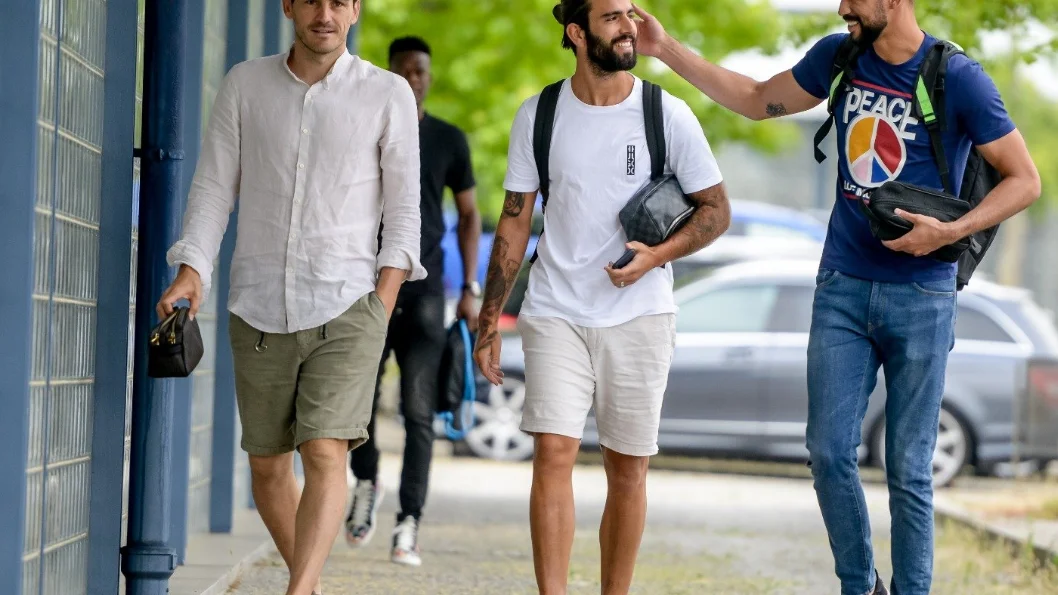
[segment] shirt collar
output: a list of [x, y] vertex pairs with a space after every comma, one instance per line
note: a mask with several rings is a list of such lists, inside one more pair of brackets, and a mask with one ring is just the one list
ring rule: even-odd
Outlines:
[[[329, 89], [331, 83], [339, 81], [352, 69], [355, 62], [355, 58], [346, 48], [319, 84], [323, 85], [324, 89]], [[293, 51], [293, 44], [287, 52], [280, 54], [281, 58], [280, 62], [284, 71], [298, 83], [305, 84], [290, 68], [288, 62], [290, 55]]]

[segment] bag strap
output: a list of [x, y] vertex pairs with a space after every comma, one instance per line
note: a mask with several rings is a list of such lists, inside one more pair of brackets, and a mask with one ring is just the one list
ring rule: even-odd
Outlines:
[[549, 154], [558, 100], [564, 80], [560, 80], [549, 85], [541, 92], [537, 106], [534, 126], [533, 145], [534, 156], [538, 173], [540, 190], [545, 207], [549, 194]]
[[856, 64], [862, 48], [850, 35], [843, 41], [836, 54], [831, 71], [831, 83], [827, 103], [827, 118], [817, 131], [814, 140], [814, 152], [817, 163], [823, 163], [827, 155], [821, 151], [820, 146], [829, 133], [833, 125], [835, 108], [841, 91], [851, 82]]
[[914, 108], [915, 115], [925, 126], [929, 135], [934, 156], [944, 189], [948, 193], [954, 195], [954, 187], [945, 153], [942, 134], [946, 127], [946, 96], [945, 85], [948, 61], [952, 55], [963, 52], [960, 47], [950, 42], [939, 41], [930, 50], [919, 71], [916, 82]]
[[[535, 116], [533, 138], [533, 147], [534, 157], [538, 174], [539, 188], [542, 198], [541, 209], [545, 210], [549, 195], [549, 155], [558, 100], [564, 83], [564, 79], [550, 84], [544, 88], [539, 97]], [[538, 255], [537, 248], [530, 259], [530, 263], [536, 262]]]
[[643, 106], [646, 139], [651, 162], [651, 180], [658, 180], [663, 176], [666, 159], [666, 148], [662, 99], [662, 87], [646, 80], [642, 80]]

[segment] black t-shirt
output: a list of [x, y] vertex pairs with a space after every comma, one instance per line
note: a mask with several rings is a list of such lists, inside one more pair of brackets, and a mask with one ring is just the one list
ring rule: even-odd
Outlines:
[[459, 128], [427, 113], [419, 124], [421, 204], [421, 242], [420, 261], [428, 274], [427, 278], [419, 281], [405, 283], [400, 291], [404, 294], [426, 295], [444, 294], [442, 239], [446, 231], [443, 217], [442, 204], [446, 185], [455, 195], [475, 186], [469, 148], [465, 135]]

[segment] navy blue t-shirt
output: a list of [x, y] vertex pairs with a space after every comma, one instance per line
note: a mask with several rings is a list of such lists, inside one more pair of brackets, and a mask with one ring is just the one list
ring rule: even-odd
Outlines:
[[[838, 165], [837, 196], [820, 265], [866, 280], [897, 283], [952, 279], [957, 265], [890, 250], [871, 234], [869, 224], [857, 202], [863, 194], [893, 179], [942, 191], [943, 187], [926, 128], [914, 115], [913, 93], [920, 66], [937, 39], [927, 34], [918, 53], [900, 66], [887, 63], [870, 48], [859, 57], [852, 83], [853, 89], [839, 97], [834, 107]], [[997, 140], [1015, 129], [997, 89], [978, 63], [959, 53], [949, 60], [946, 82], [946, 124], [943, 142], [955, 193], [959, 192], [971, 144], [981, 145]], [[828, 97], [833, 60], [847, 33], [837, 33], [821, 39], [793, 69], [793, 75], [802, 88], [819, 99]]]

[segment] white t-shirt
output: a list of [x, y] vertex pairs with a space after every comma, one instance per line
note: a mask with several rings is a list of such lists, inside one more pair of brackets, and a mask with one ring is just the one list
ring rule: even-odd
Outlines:
[[[630, 198], [650, 180], [651, 166], [645, 133], [641, 80], [637, 77], [629, 97], [614, 106], [591, 106], [580, 101], [571, 90], [569, 78], [564, 82], [557, 106], [549, 161], [550, 193], [545, 212], [544, 231], [537, 248], [538, 257], [532, 268], [520, 315], [557, 317], [583, 327], [608, 327], [622, 324], [640, 316], [676, 312], [672, 289], [673, 281], [671, 265], [649, 271], [639, 281], [622, 289], [613, 286], [604, 268], [624, 254], [627, 241], [618, 214]], [[700, 124], [685, 101], [662, 92], [667, 154], [665, 173], [675, 173], [684, 192], [689, 194], [720, 184], [722, 176]], [[514, 192], [536, 192], [540, 187], [533, 151], [533, 130], [539, 94], [523, 102], [512, 124], [505, 189]]]

